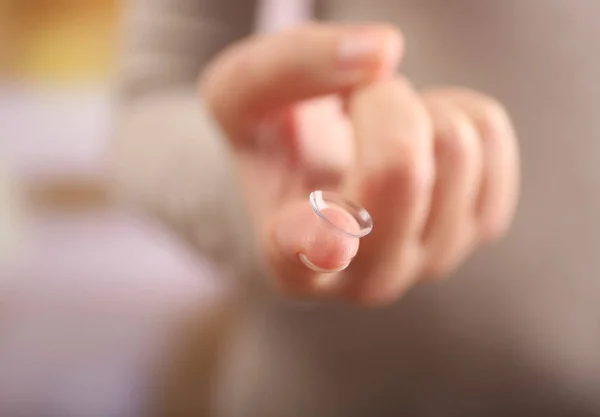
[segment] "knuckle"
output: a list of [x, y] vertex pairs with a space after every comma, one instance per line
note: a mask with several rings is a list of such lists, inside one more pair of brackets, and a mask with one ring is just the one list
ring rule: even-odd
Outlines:
[[411, 85], [408, 79], [402, 76], [395, 76], [397, 77], [377, 81], [362, 89], [363, 95], [368, 96], [374, 102], [381, 105], [392, 105], [397, 103], [398, 99], [407, 96], [412, 96], [415, 94]]
[[447, 275], [452, 269], [448, 261], [437, 261], [430, 264], [425, 270], [425, 274], [428, 278], [436, 280], [441, 279]]
[[425, 277], [436, 280], [443, 279], [456, 270], [467, 254], [467, 250], [466, 245], [461, 245], [461, 246], [454, 248], [447, 253], [434, 256], [429, 262], [425, 269]]
[[227, 89], [225, 86], [227, 83], [226, 76], [223, 72], [223, 66], [219, 60], [209, 65], [199, 78], [197, 92], [198, 96], [214, 114], [218, 118], [222, 117], [223, 114], [226, 113], [228, 98]]
[[499, 140], [507, 137], [511, 131], [511, 124], [508, 113], [503, 105], [493, 98], [486, 97], [481, 99], [480, 115], [477, 121], [483, 138], [487, 140]]
[[389, 153], [387, 162], [374, 171], [376, 180], [380, 184], [382, 189], [391, 190], [402, 190], [403, 194], [408, 201], [413, 201], [419, 197], [426, 189], [426, 182], [424, 181], [423, 166], [424, 162], [417, 154], [413, 148], [397, 144], [389, 148]]
[[404, 90], [408, 89], [412, 89], [413, 87], [411, 83], [407, 77], [402, 75], [398, 75], [388, 80], [387, 83], [388, 88], [396, 89], [404, 91]]
[[493, 242], [503, 237], [508, 232], [512, 218], [512, 215], [508, 207], [502, 207], [490, 200], [484, 202], [476, 223], [479, 239], [483, 243], [488, 243]]
[[441, 245], [436, 245], [431, 252], [429, 252], [426, 258], [426, 262], [423, 268], [423, 272], [426, 277], [437, 279], [443, 277], [452, 269], [456, 255], [458, 251], [456, 245], [449, 245], [449, 239], [444, 239]]
[[504, 106], [501, 102], [494, 98], [489, 96], [480, 95], [479, 100], [481, 101], [482, 107], [490, 118], [490, 119], [504, 122], [508, 119], [508, 115], [506, 110]]
[[504, 221], [500, 216], [490, 216], [484, 218], [480, 221], [479, 230], [480, 239], [484, 243], [490, 243], [496, 241], [500, 239], [507, 233], [508, 229], [508, 222]]
[[400, 100], [405, 101], [410, 100], [410, 106], [404, 106], [406, 115], [418, 119], [421, 114], [424, 113], [419, 105], [420, 100], [417, 99], [417, 95], [411, 82], [405, 77], [401, 75], [394, 76], [396, 77], [383, 80], [377, 83], [376, 88], [379, 97], [383, 98], [383, 101], [382, 105], [389, 104], [395, 104]]
[[479, 231], [477, 222], [473, 219], [460, 222], [454, 226], [454, 230], [447, 230], [442, 234], [438, 234], [438, 240], [433, 243], [429, 250], [424, 268], [425, 277], [432, 279], [442, 279], [450, 274], [459, 267], [464, 260], [471, 254], [480, 240]]
[[411, 201], [420, 197], [430, 184], [433, 168], [431, 154], [433, 141], [432, 124], [424, 105], [405, 78], [398, 77], [393, 79], [384, 80], [368, 86], [362, 93], [361, 105], [368, 106], [368, 110], [363, 109], [363, 118], [357, 117], [358, 124], [363, 123], [365, 139], [360, 158], [368, 164], [368, 170], [381, 190], [402, 190], [402, 198]]
[[437, 154], [443, 158], [450, 164], [454, 166], [467, 164], [477, 158], [478, 152], [478, 147], [476, 131], [472, 125], [465, 120], [454, 118], [448, 124], [445, 128], [437, 132], [435, 146]]
[[508, 112], [503, 104], [495, 98], [480, 92], [464, 88], [456, 88], [451, 88], [426, 90], [422, 95], [429, 100], [449, 100], [464, 104], [469, 109], [468, 113], [472, 116], [477, 128], [484, 139], [489, 140], [499, 139], [513, 136], [513, 132], [511, 120]]
[[433, 165], [427, 154], [406, 140], [399, 138], [395, 133], [381, 138], [382, 142], [378, 154], [379, 158], [373, 158], [370, 162], [370, 168], [366, 171], [370, 172], [370, 176], [373, 183], [378, 185], [378, 189], [395, 190], [400, 189], [409, 201], [413, 201], [427, 191], [433, 176]]
[[363, 307], [381, 307], [392, 304], [408, 290], [412, 284], [413, 278], [410, 274], [404, 273], [397, 273], [393, 275], [389, 273], [377, 276], [377, 278], [364, 281], [352, 287], [347, 287], [342, 294], [345, 299], [355, 305]]
[[461, 265], [470, 252], [469, 248], [465, 247], [460, 247], [438, 259], [435, 259], [430, 262], [425, 269], [425, 278], [432, 280], [442, 280], [447, 278], [453, 274]]
[[215, 73], [214, 64], [210, 65], [202, 72], [198, 78], [197, 87], [197, 92], [198, 96], [208, 103], [213, 103], [216, 92], [215, 87]]
[[247, 59], [247, 57], [253, 55], [248, 52], [257, 47], [257, 43], [253, 42], [254, 38], [249, 38], [233, 44], [229, 46], [217, 54], [208, 64], [200, 74], [197, 81], [197, 93], [206, 105], [216, 113], [217, 118], [238, 109], [236, 107], [239, 103], [236, 94], [231, 94], [232, 89], [235, 90], [240, 84], [240, 74], [243, 73], [247, 79], [251, 79], [258, 78], [257, 69], [256, 65], [252, 65], [252, 60]]

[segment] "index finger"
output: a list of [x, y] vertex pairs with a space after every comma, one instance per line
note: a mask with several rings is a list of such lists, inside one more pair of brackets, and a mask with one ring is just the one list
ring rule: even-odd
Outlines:
[[224, 52], [204, 74], [201, 85], [202, 92], [216, 118], [233, 139], [246, 137], [256, 120], [272, 111], [301, 100], [344, 91], [376, 75], [383, 67], [396, 65], [401, 53], [402, 44], [399, 31], [387, 25], [356, 26], [323, 24], [308, 24], [281, 33], [257, 36], [235, 45]]

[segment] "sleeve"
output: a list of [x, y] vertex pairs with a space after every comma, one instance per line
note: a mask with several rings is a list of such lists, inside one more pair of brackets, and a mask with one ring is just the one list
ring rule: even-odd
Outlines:
[[226, 140], [208, 115], [196, 91], [196, 80], [204, 65], [225, 46], [251, 33], [254, 15], [254, 1], [218, 0], [131, 0], [125, 10], [123, 47], [118, 84], [116, 122], [111, 151], [115, 190], [120, 199], [157, 218], [203, 253], [233, 274], [249, 273], [255, 269], [251, 235], [235, 180]]

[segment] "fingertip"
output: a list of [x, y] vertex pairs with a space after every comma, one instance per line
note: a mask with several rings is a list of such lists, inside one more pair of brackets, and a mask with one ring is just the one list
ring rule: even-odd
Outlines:
[[400, 61], [404, 47], [403, 39], [400, 33], [396, 28], [386, 25], [369, 25], [365, 26], [346, 28], [341, 38], [338, 42], [337, 51], [338, 62], [342, 68], [362, 67], [367, 78], [369, 78], [369, 74], [377, 76], [389, 73], [394, 72]]
[[293, 296], [312, 296], [322, 295], [331, 291], [339, 281], [340, 277], [339, 272], [343, 271], [351, 262], [358, 250], [358, 239], [335, 231], [322, 219], [316, 216], [308, 203], [297, 203], [285, 208], [272, 223], [271, 239], [268, 245], [269, 251], [269, 263], [273, 272], [276, 283], [284, 292]]
[[309, 262], [304, 264], [317, 271], [326, 273], [337, 272], [346, 268], [358, 251], [359, 242], [358, 238], [346, 235], [330, 230], [326, 230], [322, 227], [318, 227], [312, 231], [310, 236], [298, 254], [302, 256], [301, 260]]
[[314, 214], [308, 202], [293, 205], [284, 211], [274, 225], [275, 229], [275, 243], [281, 256], [286, 257], [291, 263], [298, 264], [298, 259], [302, 265], [317, 272], [336, 272], [346, 267], [357, 253], [359, 245], [358, 238], [338, 232], [328, 223]]
[[315, 264], [304, 254], [301, 252], [298, 256], [301, 262], [307, 267], [311, 270], [320, 273], [328, 274], [332, 273], [339, 272], [347, 268], [350, 263], [350, 261], [331, 269], [327, 269], [320, 267]]

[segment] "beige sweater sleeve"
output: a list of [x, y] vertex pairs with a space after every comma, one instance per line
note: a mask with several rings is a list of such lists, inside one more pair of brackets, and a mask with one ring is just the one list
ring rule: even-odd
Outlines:
[[123, 50], [119, 83], [117, 120], [112, 152], [116, 188], [121, 198], [164, 222], [197, 249], [237, 275], [251, 271], [253, 267], [250, 235], [234, 177], [226, 142], [204, 109], [196, 88], [196, 80], [204, 65], [223, 47], [251, 32], [254, 15], [254, 2], [229, 0], [131, 0], [125, 14]]

